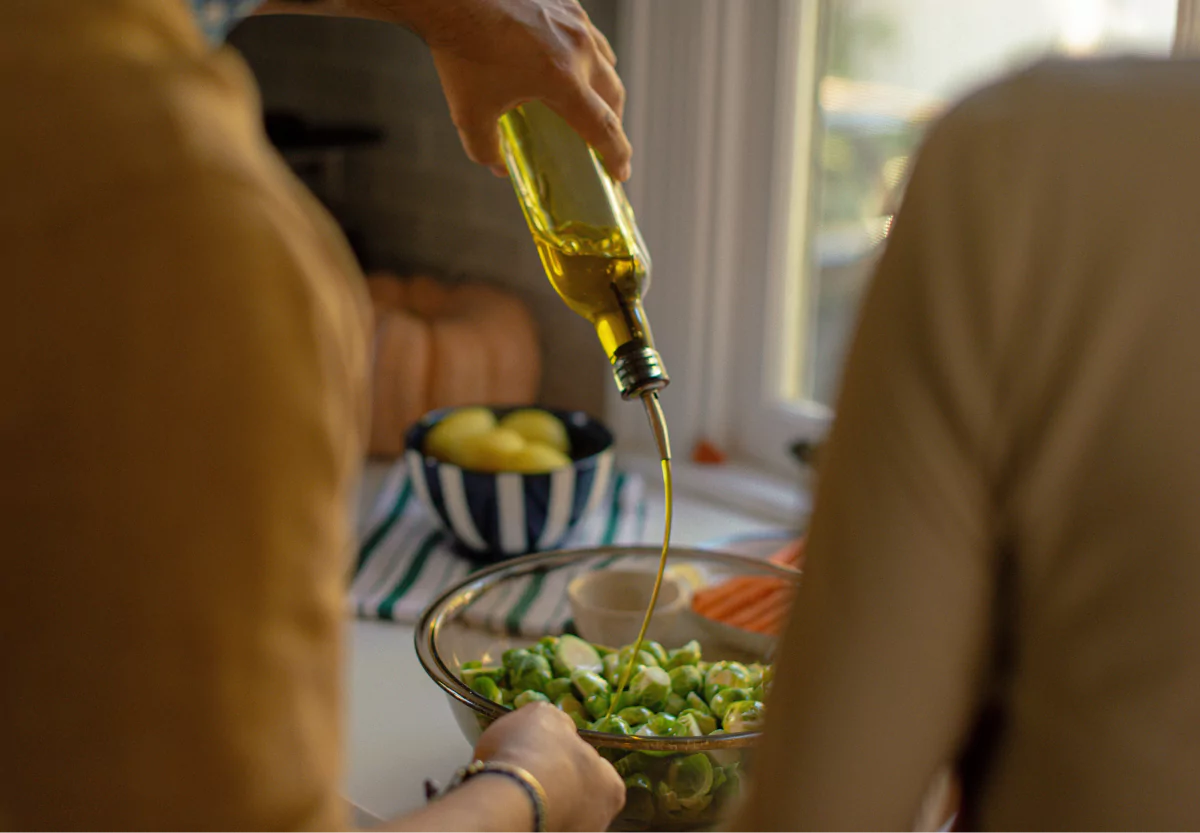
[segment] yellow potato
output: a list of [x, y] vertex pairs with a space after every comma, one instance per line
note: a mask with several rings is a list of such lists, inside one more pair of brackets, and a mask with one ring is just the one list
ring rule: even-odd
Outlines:
[[495, 472], [512, 470], [510, 461], [526, 448], [526, 442], [520, 435], [509, 429], [497, 427], [485, 433], [473, 435], [462, 440], [450, 461], [465, 469], [488, 472]]
[[496, 427], [496, 420], [494, 414], [486, 408], [468, 407], [455, 410], [432, 427], [426, 438], [424, 449], [426, 454], [444, 462], [451, 462], [463, 441], [470, 437], [486, 433]]
[[565, 455], [570, 454], [570, 442], [566, 428], [562, 421], [549, 412], [539, 409], [522, 409], [510, 413], [499, 422], [500, 426], [511, 429], [522, 435], [529, 443], [541, 443]]
[[571, 465], [571, 459], [558, 450], [540, 442], [532, 442], [526, 444], [524, 448], [509, 458], [507, 470], [528, 474], [543, 473]]

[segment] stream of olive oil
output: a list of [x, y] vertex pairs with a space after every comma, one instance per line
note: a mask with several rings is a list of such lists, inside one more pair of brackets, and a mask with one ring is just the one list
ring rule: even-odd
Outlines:
[[[531, 230], [545, 270], [556, 291], [568, 306], [592, 324], [609, 360], [620, 346], [630, 341], [651, 339], [650, 329], [642, 307], [640, 291], [645, 275], [643, 261], [624, 246], [622, 235], [615, 229], [597, 229], [583, 224], [565, 223], [553, 234], [547, 233], [540, 223], [531, 218]], [[661, 462], [664, 487], [665, 509], [664, 537], [656, 578], [646, 613], [629, 661], [620, 676], [607, 714], [611, 716], [636, 667], [636, 660], [655, 610], [665, 573], [672, 525], [673, 497], [671, 462], [664, 458]]]
[[665, 511], [665, 522], [663, 542], [656, 578], [646, 613], [628, 662], [621, 674], [616, 688], [612, 696], [607, 716], [611, 716], [632, 675], [638, 655], [654, 613], [666, 569], [673, 514], [673, 496], [671, 463], [669, 459], [662, 459], [661, 464], [664, 487]]

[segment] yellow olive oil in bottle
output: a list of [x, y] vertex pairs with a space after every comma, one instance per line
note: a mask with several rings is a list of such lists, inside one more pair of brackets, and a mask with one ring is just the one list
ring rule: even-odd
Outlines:
[[529, 102], [514, 109], [500, 119], [501, 142], [509, 173], [549, 280], [566, 305], [591, 323], [612, 366], [615, 382], [624, 400], [642, 399], [662, 462], [666, 513], [663, 545], [655, 587], [635, 647], [611, 700], [613, 708], [627, 683], [656, 605], [666, 563], [672, 521], [672, 488], [668, 432], [657, 394], [670, 381], [654, 343], [642, 301], [650, 282], [650, 259], [622, 186], [609, 176], [596, 152], [560, 117], [541, 102]]

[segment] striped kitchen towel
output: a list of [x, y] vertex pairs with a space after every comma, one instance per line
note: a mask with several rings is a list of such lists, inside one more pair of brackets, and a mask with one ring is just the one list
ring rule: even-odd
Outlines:
[[[350, 589], [350, 607], [356, 617], [413, 623], [440, 594], [482, 565], [460, 555], [429, 509], [418, 498], [404, 461], [398, 462], [387, 475], [364, 526]], [[565, 586], [582, 571], [603, 566], [603, 559], [594, 559], [592, 564], [517, 579], [478, 599], [463, 615], [469, 623], [494, 631], [529, 636], [562, 633], [570, 618]], [[605, 496], [588, 516], [582, 519], [563, 544], [562, 549], [643, 543], [646, 520], [645, 484], [637, 475], [616, 471]]]

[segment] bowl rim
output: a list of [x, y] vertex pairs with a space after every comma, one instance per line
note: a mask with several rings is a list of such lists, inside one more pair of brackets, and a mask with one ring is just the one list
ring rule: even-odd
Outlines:
[[[423, 465], [455, 468], [467, 475], [491, 477], [501, 474], [514, 474], [524, 477], [548, 477], [554, 473], [571, 469], [594, 467], [606, 455], [613, 455], [615, 451], [615, 436], [606, 423], [583, 410], [551, 408], [535, 404], [529, 405], [501, 405], [479, 404], [471, 405], [448, 406], [429, 410], [409, 426], [404, 435], [406, 454], [414, 452], [419, 454]], [[425, 453], [422, 447], [414, 443], [418, 433], [427, 432], [438, 421], [450, 413], [463, 408], [482, 408], [490, 410], [495, 414], [506, 414], [521, 410], [541, 410], [552, 414], [565, 422], [568, 417], [582, 416], [589, 425], [602, 431], [606, 438], [603, 448], [587, 456], [571, 459], [570, 464], [547, 471], [534, 473], [512, 472], [499, 472], [465, 468], [449, 462], [442, 461]]]
[[[462, 682], [443, 661], [435, 646], [436, 633], [447, 618], [471, 602], [491, 584], [490, 579], [497, 573], [508, 572], [513, 579], [548, 566], [566, 566], [569, 562], [590, 557], [606, 556], [659, 558], [661, 546], [604, 546], [574, 549], [562, 549], [526, 555], [504, 561], [473, 573], [441, 594], [422, 614], [414, 634], [414, 641], [419, 661], [431, 680], [453, 699], [493, 721], [512, 711], [477, 694]], [[710, 736], [679, 738], [660, 738], [618, 735], [580, 728], [579, 734], [593, 745], [629, 750], [666, 751], [685, 753], [709, 750], [714, 743], [724, 748], [742, 748], [756, 745], [762, 735], [761, 731], [724, 734], [715, 739]], [[744, 566], [749, 563], [766, 572], [793, 582], [799, 582], [800, 572], [787, 567], [734, 554], [689, 547], [672, 547], [670, 554], [734, 566]]]

